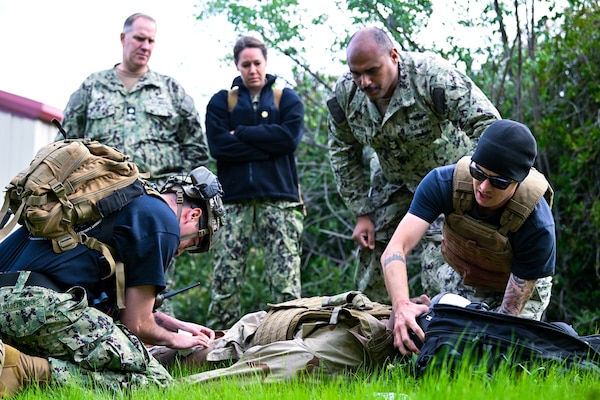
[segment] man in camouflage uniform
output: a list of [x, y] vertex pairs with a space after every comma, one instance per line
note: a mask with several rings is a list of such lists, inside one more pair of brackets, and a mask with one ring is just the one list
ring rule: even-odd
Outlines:
[[[340, 194], [347, 206], [358, 218], [352, 237], [359, 245], [360, 256], [355, 279], [356, 287], [375, 301], [389, 302], [381, 271], [380, 256], [399, 222], [408, 209], [415, 189], [422, 178], [434, 167], [453, 163], [473, 150], [478, 137], [488, 125], [500, 118], [498, 111], [474, 83], [443, 59], [433, 55], [399, 52], [385, 32], [377, 28], [363, 28], [352, 36], [347, 48], [347, 59], [350, 71], [338, 80], [333, 97], [328, 100], [330, 160]], [[440, 233], [433, 230], [429, 236], [433, 241], [426, 246], [439, 247]], [[367, 148], [375, 152], [376, 158], [365, 156]], [[365, 171], [370, 162], [371, 174]]]
[[[71, 96], [63, 114], [63, 126], [69, 138], [89, 138], [118, 149], [129, 156], [147, 180], [161, 188], [168, 177], [187, 172], [198, 166], [207, 166], [209, 158], [206, 138], [201, 126], [201, 121], [193, 100], [174, 78], [149, 70], [148, 64], [155, 44], [156, 21], [148, 15], [137, 13], [126, 18], [120, 38], [123, 48], [122, 62], [109, 69], [91, 74]], [[168, 286], [172, 286], [174, 266], [167, 272]], [[57, 140], [63, 139], [59, 133]]]
[[165, 288], [165, 273], [171, 259], [186, 250], [194, 252], [205, 251], [213, 244], [213, 235], [221, 225], [220, 186], [215, 175], [202, 166], [193, 171], [199, 179], [191, 185], [185, 180], [170, 180], [161, 198], [142, 191], [111, 215], [113, 220], [100, 220], [84, 229], [90, 239], [99, 237], [108, 223], [112, 234], [105, 244], [114, 248], [118, 259], [124, 263], [124, 307], [117, 310], [115, 274], [109, 279], [100, 279], [108, 274], [106, 262], [101, 253], [82, 244], [62, 253], [55, 253], [51, 241], [31, 236], [24, 225], [0, 243], [0, 356], [0, 397], [17, 393], [28, 384], [58, 384], [95, 385], [116, 391], [153, 384], [164, 386], [173, 381], [171, 375], [147, 350], [145, 344], [159, 344], [177, 350], [208, 346], [214, 338], [214, 331], [201, 325], [180, 320], [155, 309], [155, 296]]
[[116, 148], [130, 156], [142, 173], [149, 174], [148, 179], [160, 187], [168, 177], [187, 172], [198, 166], [205, 166], [208, 162], [208, 149], [205, 136], [202, 130], [200, 118], [192, 99], [177, 81], [170, 77], [149, 70], [148, 63], [155, 43], [156, 25], [155, 20], [147, 15], [136, 13], [126, 19], [121, 36], [121, 42], [123, 46], [123, 60], [111, 69], [91, 74], [72, 95], [64, 111], [62, 123], [69, 138], [90, 138]]

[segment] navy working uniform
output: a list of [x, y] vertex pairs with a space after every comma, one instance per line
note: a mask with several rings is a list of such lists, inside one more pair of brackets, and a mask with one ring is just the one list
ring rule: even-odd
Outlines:
[[64, 112], [63, 126], [69, 138], [89, 138], [114, 147], [131, 157], [142, 173], [150, 174], [148, 179], [161, 187], [170, 176], [187, 172], [196, 167], [208, 164], [208, 150], [199, 115], [192, 99], [174, 78], [148, 70], [129, 91], [115, 71], [116, 66], [111, 69], [91, 74], [71, 96]]
[[[0, 316], [1, 338], [4, 343], [15, 346], [25, 353], [47, 358], [50, 364], [52, 380], [59, 383], [76, 382], [85, 385], [92, 381], [117, 389], [153, 383], [165, 386], [172, 377], [147, 351], [143, 343], [124, 326], [115, 322], [111, 317], [87, 303], [103, 299], [104, 288], [101, 278], [109, 272], [100, 253], [81, 245], [69, 251], [58, 254], [53, 252], [50, 240], [31, 237], [24, 226], [0, 243], [0, 272], [24, 270], [15, 285], [0, 287]], [[159, 291], [165, 288], [164, 271], [178, 248], [180, 237], [180, 227], [172, 209], [159, 198], [145, 194], [134, 199], [115, 214], [111, 238], [105, 242], [114, 247], [125, 264], [125, 286], [154, 285]], [[56, 283], [63, 292], [26, 284], [28, 271], [41, 272]], [[88, 235], [97, 237], [103, 224], [89, 226]]]
[[[355, 281], [356, 287], [375, 301], [389, 303], [381, 271], [380, 257], [401, 219], [407, 211], [416, 188], [423, 177], [433, 168], [454, 163], [474, 150], [478, 139], [487, 126], [500, 118], [498, 111], [469, 77], [458, 71], [446, 60], [436, 55], [407, 52], [399, 52], [398, 80], [384, 116], [365, 93], [358, 89], [349, 71], [337, 81], [334, 94], [328, 102], [330, 114], [329, 123], [329, 140], [331, 164], [339, 192], [349, 210], [357, 217], [368, 215], [375, 226], [375, 250], [360, 249]], [[432, 241], [427, 245], [439, 249], [440, 232], [433, 229], [429, 237]], [[375, 155], [364, 159], [368, 151], [373, 151]], [[364, 172], [370, 168], [370, 174]]]

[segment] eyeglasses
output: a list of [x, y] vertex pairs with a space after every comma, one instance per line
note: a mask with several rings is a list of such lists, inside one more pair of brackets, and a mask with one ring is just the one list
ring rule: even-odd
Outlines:
[[477, 180], [482, 182], [487, 179], [493, 187], [500, 190], [504, 190], [511, 184], [517, 181], [510, 179], [504, 178], [496, 176], [491, 176], [482, 171], [474, 162], [471, 162], [469, 169], [472, 177]]

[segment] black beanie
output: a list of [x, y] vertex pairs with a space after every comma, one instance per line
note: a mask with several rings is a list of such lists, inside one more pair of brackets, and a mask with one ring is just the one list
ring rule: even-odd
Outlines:
[[536, 141], [529, 128], [522, 124], [511, 120], [499, 120], [489, 125], [480, 138], [474, 153], [471, 158], [478, 165], [486, 169], [499, 175], [500, 177], [512, 179], [516, 181], [521, 182], [525, 179], [533, 165], [537, 152]]

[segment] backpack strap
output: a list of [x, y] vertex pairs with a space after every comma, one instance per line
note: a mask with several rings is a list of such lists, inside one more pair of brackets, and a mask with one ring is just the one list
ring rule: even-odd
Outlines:
[[[334, 93], [333, 97], [327, 100], [326, 104], [328, 108], [330, 114], [333, 119], [337, 124], [341, 124], [347, 120], [346, 115], [343, 108], [340, 104], [336, 93]], [[356, 83], [352, 82], [352, 86], [349, 93], [348, 98], [345, 104], [346, 107], [351, 103], [356, 93], [357, 89]]]
[[275, 87], [273, 87], [272, 90], [273, 90], [274, 98], [274, 103], [277, 109], [279, 110], [280, 103], [283, 91], [282, 89]]
[[[228, 90], [228, 110], [230, 114], [235, 107], [238, 101], [239, 91], [239, 86], [235, 86]], [[275, 87], [272, 87], [274, 99], [274, 103], [277, 109], [279, 109], [281, 99], [283, 91], [283, 89]]]
[[8, 191], [7, 191], [4, 199], [4, 203], [0, 211], [0, 215], [3, 225], [0, 231], [0, 241], [2, 241], [8, 234], [12, 232], [16, 225], [19, 219], [25, 205], [25, 202], [21, 202], [21, 203], [18, 209], [14, 211], [14, 215], [12, 219], [9, 220], [10, 216], [9, 203], [10, 205], [10, 195]]
[[[124, 264], [117, 255], [116, 249], [110, 246], [104, 244], [112, 237], [116, 213], [112, 212], [102, 219], [99, 238], [101, 243], [109, 250], [110, 257], [106, 257], [104, 253], [103, 254], [111, 269], [111, 271], [108, 276], [101, 278], [106, 279], [111, 276], [114, 271], [115, 275], [117, 306], [120, 310], [125, 308], [125, 277], [124, 272], [125, 268]], [[114, 270], [111, 261], [113, 261], [114, 265]]]
[[238, 98], [239, 86], [235, 86], [228, 90], [228, 109], [229, 113], [231, 113], [237, 104]]
[[125, 309], [125, 276], [124, 269], [125, 271], [124, 263], [118, 259], [117, 254], [115, 249], [103, 243], [99, 240], [93, 237], [87, 237], [82, 239], [81, 243], [92, 249], [99, 251], [104, 257], [109, 265], [110, 273], [106, 276], [100, 279], [106, 279], [115, 274], [116, 285], [117, 305], [119, 309]]

